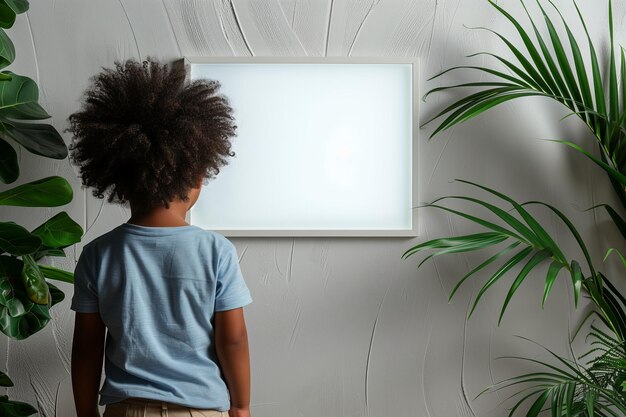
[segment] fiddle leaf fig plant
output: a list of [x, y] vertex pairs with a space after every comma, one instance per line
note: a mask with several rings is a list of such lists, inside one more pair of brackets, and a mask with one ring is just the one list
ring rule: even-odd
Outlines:
[[[8, 416], [16, 417], [32, 415], [38, 411], [29, 404], [21, 402], [15, 401], [10, 401], [7, 396], [0, 396], [0, 409], [3, 413], [2, 416]], [[14, 385], [10, 378], [4, 373], [0, 372], [0, 387], [11, 387]]]
[[[450, 300], [462, 285], [494, 264], [496, 271], [490, 273], [473, 300], [470, 317], [488, 290], [510, 276], [514, 277], [500, 309], [498, 320], [499, 325], [510, 303], [524, 281], [541, 277], [545, 281], [541, 302], [546, 303], [559, 276], [565, 276], [571, 284], [576, 307], [584, 294], [594, 308], [575, 332], [576, 336], [587, 321], [593, 318], [588, 335], [589, 352], [577, 358], [566, 358], [548, 350], [555, 364], [531, 358], [512, 358], [543, 366], [543, 371], [529, 373], [502, 381], [488, 388], [485, 392], [518, 387], [517, 398], [508, 415], [524, 414], [528, 417], [535, 417], [545, 411], [555, 417], [592, 416], [626, 416], [626, 299], [593, 260], [583, 239], [571, 220], [556, 207], [540, 201], [518, 202], [503, 193], [469, 181], [462, 181], [484, 192], [500, 203], [493, 204], [475, 197], [457, 196], [441, 197], [427, 206], [461, 217], [485, 229], [482, 233], [433, 239], [417, 245], [404, 252], [403, 259], [424, 251], [433, 251], [419, 265], [439, 255], [491, 249], [494, 253], [459, 279], [450, 294]], [[623, 206], [621, 212], [606, 204], [600, 204], [590, 209], [605, 209], [625, 240], [626, 222], [622, 214], [626, 205], [626, 58], [622, 47], [619, 71], [614, 46], [612, 2], [608, 0], [610, 48], [607, 77], [602, 77], [597, 53], [578, 5], [573, 1], [590, 52], [586, 63], [574, 31], [551, 0], [546, 0], [560, 18], [567, 39], [561, 39], [553, 19], [548, 13], [545, 0], [536, 0], [548, 37], [542, 34], [523, 0], [519, 0], [528, 19], [530, 30], [492, 0], [487, 1], [514, 27], [523, 45], [519, 48], [508, 38], [488, 28], [476, 28], [487, 30], [500, 39], [515, 58], [513, 62], [493, 53], [479, 52], [469, 56], [487, 55], [495, 59], [507, 72], [484, 66], [464, 65], [446, 69], [432, 78], [460, 69], [467, 69], [487, 74], [494, 79], [434, 88], [425, 95], [447, 90], [474, 87], [486, 88], [463, 97], [439, 112], [423, 125], [445, 116], [430, 137], [477, 116], [505, 102], [519, 98], [534, 96], [556, 100], [578, 117], [592, 134], [599, 150], [599, 158], [583, 147], [567, 140], [554, 140], [581, 153], [606, 172], [613, 188]], [[547, 210], [560, 220], [578, 246], [583, 259], [576, 259], [567, 255], [530, 211], [529, 206]], [[481, 217], [448, 207], [443, 201], [462, 200], [483, 209], [489, 216]]]
[[[60, 212], [31, 231], [12, 221], [0, 221], [0, 331], [9, 337], [20, 340], [25, 339], [44, 328], [51, 319], [50, 308], [64, 299], [64, 293], [47, 280], [57, 280], [73, 284], [73, 273], [38, 263], [44, 257], [65, 256], [64, 249], [80, 241], [83, 234], [82, 228], [65, 212]], [[7, 184], [15, 182], [20, 174], [18, 155], [11, 143], [39, 156], [61, 160], [67, 157], [68, 151], [63, 139], [54, 127], [40, 121], [51, 117], [39, 103], [39, 89], [32, 79], [3, 69], [0, 73], [0, 182]], [[59, 176], [50, 176], [3, 190], [0, 194], [0, 206], [16, 206], [29, 208], [62, 206], [72, 202], [73, 191], [67, 180]], [[16, 20], [16, 15], [28, 11], [29, 5], [28, 0], [0, 0], [0, 70], [11, 64], [15, 58], [15, 48], [4, 30], [10, 28]], [[34, 414], [38, 411], [30, 404], [9, 400], [8, 396], [0, 396], [0, 416], [20, 417]], [[0, 386], [10, 388], [13, 384], [8, 376], [0, 371]]]

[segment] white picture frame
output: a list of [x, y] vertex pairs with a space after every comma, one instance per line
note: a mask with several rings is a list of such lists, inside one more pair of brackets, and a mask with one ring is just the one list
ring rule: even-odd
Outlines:
[[367, 237], [415, 237], [419, 233], [417, 216], [418, 198], [418, 58], [407, 57], [185, 57], [189, 80], [203, 78], [219, 80], [221, 86], [219, 93], [227, 96], [233, 109], [238, 134], [232, 140], [235, 157], [204, 187], [197, 202], [187, 215], [187, 222], [232, 237], [322, 236]]

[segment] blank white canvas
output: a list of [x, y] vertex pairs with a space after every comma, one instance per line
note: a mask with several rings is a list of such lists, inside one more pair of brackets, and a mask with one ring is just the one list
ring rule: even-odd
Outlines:
[[191, 223], [201, 227], [224, 232], [233, 231], [309, 231], [410, 230], [412, 226], [412, 133], [413, 92], [411, 64], [251, 63], [199, 63], [191, 65], [191, 80], [203, 78], [218, 80], [221, 84], [220, 92], [227, 96], [234, 110], [238, 134], [232, 140], [232, 149], [236, 154], [214, 180], [205, 185], [196, 204], [191, 211]]

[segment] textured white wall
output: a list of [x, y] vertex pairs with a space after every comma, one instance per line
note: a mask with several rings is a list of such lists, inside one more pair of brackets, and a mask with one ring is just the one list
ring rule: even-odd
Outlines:
[[[522, 287], [499, 328], [496, 316], [508, 287], [496, 286], [468, 322], [464, 320], [477, 285], [467, 284], [449, 305], [446, 298], [457, 279], [483, 258], [470, 254], [437, 258], [416, 271], [418, 259], [400, 260], [401, 253], [418, 242], [443, 235], [468, 233], [476, 228], [444, 213], [422, 210], [420, 238], [232, 238], [239, 251], [242, 269], [255, 301], [246, 310], [251, 346], [252, 376], [252, 413], [253, 417], [506, 416], [505, 392], [474, 398], [487, 385], [528, 368], [517, 362], [494, 359], [503, 355], [543, 355], [539, 349], [513, 336], [520, 333], [566, 355], [568, 331], [581, 313], [573, 311], [573, 301], [564, 275], [543, 311], [540, 307], [541, 274]], [[36, 0], [27, 15], [21, 15], [9, 33], [16, 45], [17, 59], [11, 70], [35, 78], [41, 89], [41, 102], [53, 117], [52, 122], [61, 132], [87, 83], [88, 77], [119, 59], [152, 55], [168, 60], [188, 56], [416, 56], [422, 59], [422, 92], [443, 83], [425, 79], [452, 65], [489, 62], [485, 56], [468, 59], [463, 56], [481, 50], [504, 51], [500, 42], [486, 31], [471, 30], [463, 26], [489, 26], [517, 38], [502, 17], [484, 0], [96, 0]], [[426, 142], [435, 125], [422, 129], [419, 183], [422, 203], [447, 194], [485, 195], [451, 180], [466, 178], [506, 192], [521, 200], [542, 199], [571, 215], [589, 242], [594, 256], [599, 261], [614, 235], [604, 214], [581, 211], [597, 202], [614, 202], [606, 177], [573, 151], [539, 139], [568, 138], [589, 146], [592, 140], [577, 120], [557, 121], [566, 112], [553, 103], [537, 98], [508, 103]], [[0, 337], [0, 355], [16, 386], [8, 391], [12, 398], [38, 404], [41, 416], [73, 416], [69, 358], [74, 315], [68, 308], [73, 287], [60, 283], [68, 299], [52, 309], [54, 320], [47, 328], [22, 343]], [[80, 187], [75, 170], [67, 160], [59, 162], [21, 152], [22, 174], [17, 184], [55, 174], [66, 176], [76, 189], [73, 203], [53, 209], [2, 209], [0, 217], [32, 228], [64, 209], [87, 230], [83, 242], [70, 251], [67, 259], [54, 258], [54, 265], [72, 270], [82, 245], [129, 218], [128, 210], [105, 204]], [[606, 1], [580, 0], [581, 6], [600, 49], [608, 47]], [[564, 229], [547, 212], [536, 212], [571, 257], [579, 257]], [[421, 105], [422, 121], [459, 95], [439, 94]], [[445, 85], [477, 78], [480, 73], [450, 73]], [[614, 1], [616, 28], [623, 26], [626, 1]], [[581, 33], [570, 0], [556, 2]], [[520, 18], [524, 13], [516, 0], [499, 1]]]

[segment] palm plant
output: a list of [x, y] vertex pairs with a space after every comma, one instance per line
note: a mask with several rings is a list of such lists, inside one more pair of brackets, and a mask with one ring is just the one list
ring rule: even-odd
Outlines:
[[[578, 43], [569, 26], [552, 0], [547, 0], [559, 14], [567, 35], [574, 64], [568, 61], [564, 44], [559, 38], [554, 24], [541, 3], [537, 1], [547, 27], [556, 60], [553, 56], [524, 3], [520, 0], [529, 19], [537, 40], [535, 45], [528, 33], [517, 20], [491, 0], [487, 1], [512, 23], [519, 34], [530, 57], [526, 58], [520, 50], [502, 35], [487, 28], [476, 28], [490, 31], [502, 40], [520, 63], [516, 64], [494, 53], [480, 52], [467, 56], [488, 55], [502, 63], [513, 75], [485, 67], [475, 66], [458, 66], [450, 68], [430, 78], [431, 80], [451, 71], [461, 69], [473, 69], [496, 76], [496, 80], [484, 82], [474, 82], [436, 88], [427, 92], [423, 99], [434, 92], [465, 87], [492, 87], [467, 96], [448, 106], [421, 126], [447, 114], [446, 119], [434, 130], [431, 136], [476, 116], [495, 106], [514, 99], [533, 96], [543, 96], [557, 101], [567, 107], [583, 121], [597, 140], [601, 159], [597, 159], [588, 152], [571, 142], [561, 141], [585, 154], [606, 171], [622, 203], [626, 206], [626, 192], [622, 183], [626, 178], [626, 145], [625, 140], [626, 114], [623, 107], [626, 102], [626, 61], [623, 48], [621, 48], [621, 89], [618, 85], [613, 31], [612, 4], [609, 0], [609, 33], [611, 45], [608, 81], [602, 79], [596, 51], [583, 17], [575, 1], [573, 2], [585, 32], [589, 47], [592, 76], [590, 80], [587, 74], [587, 69]], [[604, 85], [608, 85], [608, 104], [604, 89]], [[620, 94], [622, 105], [620, 109]]]
[[[524, 375], [497, 384], [491, 388], [496, 390], [521, 384], [534, 383], [533, 390], [516, 403], [509, 415], [513, 415], [522, 403], [536, 397], [526, 416], [537, 416], [548, 400], [554, 416], [599, 415], [616, 415], [603, 413], [608, 404], [626, 414], [626, 397], [622, 389], [626, 374], [626, 352], [624, 338], [626, 327], [626, 300], [613, 285], [594, 265], [586, 245], [573, 223], [554, 206], [536, 201], [521, 203], [498, 191], [467, 181], [461, 181], [485, 191], [506, 205], [501, 207], [473, 197], [457, 196], [443, 197], [427, 205], [459, 216], [483, 227], [489, 231], [467, 235], [435, 239], [416, 245], [405, 252], [403, 258], [428, 250], [434, 250], [419, 265], [436, 256], [452, 253], [460, 253], [484, 249], [499, 245], [505, 246], [464, 275], [454, 287], [450, 295], [450, 300], [463, 283], [491, 265], [499, 265], [482, 286], [475, 297], [469, 312], [470, 317], [485, 293], [517, 266], [521, 266], [506, 295], [500, 311], [498, 324], [502, 319], [510, 301], [529, 274], [549, 261], [541, 304], [546, 302], [560, 271], [566, 271], [571, 279], [576, 306], [583, 291], [596, 306], [589, 317], [596, 316], [608, 329], [607, 333], [592, 325], [591, 335], [594, 348], [582, 357], [600, 353], [607, 354], [593, 359], [587, 368], [550, 352], [564, 367], [560, 368], [534, 359], [516, 358], [544, 365], [549, 371]], [[567, 256], [537, 219], [525, 208], [530, 205], [538, 205], [555, 214], [564, 224], [578, 244], [585, 260], [580, 262]], [[497, 223], [485, 218], [479, 217], [439, 204], [442, 200], [453, 199], [471, 202], [483, 208], [498, 219]], [[590, 271], [587, 277], [583, 272], [583, 266]], [[588, 404], [592, 404], [594, 412], [588, 412]]]
[[[44, 328], [51, 319], [49, 309], [64, 298], [64, 293], [46, 279], [50, 279], [73, 283], [73, 273], [37, 263], [46, 256], [65, 256], [64, 248], [79, 242], [83, 233], [83, 229], [64, 212], [60, 212], [31, 231], [11, 221], [0, 222], [0, 331], [9, 337], [20, 340], [28, 337]], [[38, 86], [32, 79], [5, 70], [0, 72], [0, 182], [7, 184], [16, 181], [19, 176], [19, 166], [17, 154], [9, 142], [13, 142], [34, 154], [49, 158], [62, 159], [67, 157], [68, 152], [62, 138], [53, 126], [36, 122], [51, 117], [38, 103]], [[56, 207], [70, 203], [74, 195], [70, 184], [61, 176], [51, 176], [20, 185], [0, 192], [0, 206], [43, 207]], [[13, 44], [2, 28], [6, 29], [12, 26], [18, 14], [26, 12], [29, 6], [28, 0], [0, 0], [0, 70], [12, 63], [16, 57]], [[37, 412], [30, 404], [9, 400], [5, 394], [0, 399], [0, 415], [10, 417], [28, 416]], [[0, 387], [9, 387], [14, 385], [7, 375], [0, 371]]]
[[[470, 311], [470, 316], [486, 292], [517, 266], [521, 266], [507, 293], [499, 315], [499, 324], [510, 301], [531, 272], [547, 264], [542, 303], [546, 301], [560, 272], [566, 271], [571, 280], [576, 306], [582, 292], [592, 303], [594, 309], [581, 325], [592, 317], [597, 317], [604, 327], [593, 324], [589, 333], [590, 349], [584, 356], [570, 360], [550, 351], [557, 365], [535, 359], [515, 358], [543, 365], [545, 370], [515, 377], [489, 387], [488, 391], [511, 387], [525, 386], [508, 416], [514, 416], [523, 404], [529, 404], [526, 416], [533, 417], [548, 409], [552, 416], [626, 416], [626, 299], [595, 265], [584, 242], [574, 224], [557, 208], [539, 201], [520, 203], [500, 192], [478, 184], [462, 181], [486, 192], [506, 206], [502, 207], [476, 198], [461, 196], [444, 197], [426, 205], [457, 215], [488, 230], [482, 233], [434, 239], [414, 246], [404, 253], [403, 258], [428, 250], [435, 250], [418, 265], [436, 256], [451, 253], [469, 252], [502, 245], [495, 253], [460, 279], [450, 294], [451, 299], [461, 285], [492, 264], [500, 265], [478, 291]], [[472, 118], [504, 102], [522, 97], [541, 96], [556, 100], [581, 119], [596, 139], [600, 157], [569, 141], [558, 141], [582, 153], [606, 172], [622, 204], [626, 207], [626, 61], [623, 47], [621, 51], [621, 85], [618, 85], [613, 36], [612, 4], [609, 0], [609, 33], [611, 45], [608, 79], [602, 78], [595, 48], [577, 4], [573, 2], [583, 27], [589, 47], [591, 76], [587, 75], [587, 68], [575, 36], [558, 9], [551, 0], [547, 0], [559, 15], [566, 33], [573, 63], [568, 60], [565, 43], [559, 37], [555, 25], [540, 1], [536, 0], [549, 34], [549, 42], [544, 39], [524, 2], [520, 1], [530, 22], [535, 40], [513, 16], [492, 1], [488, 0], [517, 30], [528, 56], [498, 32], [485, 28], [500, 38], [516, 58], [517, 64], [493, 53], [481, 52], [468, 56], [489, 55], [505, 66], [511, 73], [480, 66], [459, 66], [450, 68], [436, 75], [432, 79], [454, 70], [463, 69], [477, 70], [495, 76], [494, 80], [453, 85], [431, 89], [425, 96], [439, 91], [469, 87], [489, 87], [458, 100], [441, 111], [425, 123], [446, 116], [430, 137]], [[537, 219], [526, 210], [529, 205], [539, 206], [553, 213], [563, 222], [583, 254], [584, 262], [568, 257]], [[481, 207], [497, 218], [496, 222], [442, 205], [441, 201], [451, 199], [466, 201]], [[605, 208], [621, 233], [626, 239], [626, 222], [617, 210], [605, 203], [592, 209]], [[581, 364], [582, 358], [588, 358], [588, 362]]]

